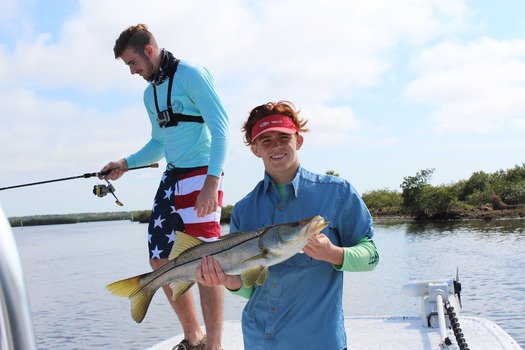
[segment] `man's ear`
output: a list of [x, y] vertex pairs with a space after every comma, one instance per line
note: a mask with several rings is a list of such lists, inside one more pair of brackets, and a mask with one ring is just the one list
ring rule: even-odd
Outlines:
[[261, 158], [260, 154], [258, 152], [258, 148], [255, 144], [251, 144], [250, 147], [251, 150], [254, 155], [260, 158]]
[[151, 59], [153, 59], [154, 55], [154, 49], [151, 44], [147, 44], [144, 49], [144, 54], [150, 58]]
[[303, 136], [301, 134], [297, 133], [296, 136], [296, 150], [298, 150], [302, 147], [304, 140]]

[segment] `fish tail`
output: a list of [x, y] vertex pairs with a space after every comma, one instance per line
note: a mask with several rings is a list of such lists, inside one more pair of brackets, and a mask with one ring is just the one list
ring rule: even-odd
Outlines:
[[138, 323], [142, 322], [147, 312], [150, 303], [154, 294], [148, 293], [142, 288], [139, 282], [140, 276], [136, 276], [130, 278], [111, 283], [106, 287], [113, 295], [131, 298], [130, 299], [131, 303], [131, 314], [133, 319]]

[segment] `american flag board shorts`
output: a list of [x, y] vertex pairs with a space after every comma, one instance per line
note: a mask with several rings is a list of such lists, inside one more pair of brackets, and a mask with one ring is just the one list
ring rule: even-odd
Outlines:
[[205, 241], [213, 241], [220, 237], [220, 220], [222, 207], [223, 189], [223, 180], [224, 174], [221, 174], [218, 191], [218, 207], [216, 211], [204, 217], [199, 218], [194, 208], [197, 197], [204, 184], [208, 167], [199, 167], [197, 168], [169, 168], [163, 173], [154, 201], [148, 229], [148, 246], [150, 259], [168, 258], [176, 236], [176, 232], [180, 231]]

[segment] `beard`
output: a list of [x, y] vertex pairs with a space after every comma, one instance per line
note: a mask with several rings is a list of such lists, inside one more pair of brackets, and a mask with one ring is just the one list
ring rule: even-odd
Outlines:
[[155, 69], [152, 61], [148, 59], [144, 72], [143, 78], [147, 81], [149, 81], [153, 79], [156, 73], [156, 71]]

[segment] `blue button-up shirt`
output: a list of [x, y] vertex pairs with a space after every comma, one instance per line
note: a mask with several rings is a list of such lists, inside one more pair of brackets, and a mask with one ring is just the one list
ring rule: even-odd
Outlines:
[[[242, 326], [245, 348], [250, 350], [265, 349], [335, 349], [340, 350], [346, 348], [346, 337], [342, 307], [343, 272], [336, 270], [332, 264], [311, 258], [305, 254], [297, 254], [288, 260], [271, 267], [266, 282], [261, 286], [256, 285], [253, 292], [244, 309], [242, 319]], [[323, 231], [333, 244], [342, 247], [352, 247], [364, 237], [373, 237], [372, 219], [367, 208], [359, 195], [348, 181], [341, 178], [327, 175], [314, 174], [300, 167], [293, 181], [286, 186], [286, 195], [282, 199], [276, 186], [267, 174], [254, 190], [235, 205], [232, 214], [230, 232], [251, 231], [266, 226], [291, 222], [314, 216], [319, 214], [331, 223]]]

